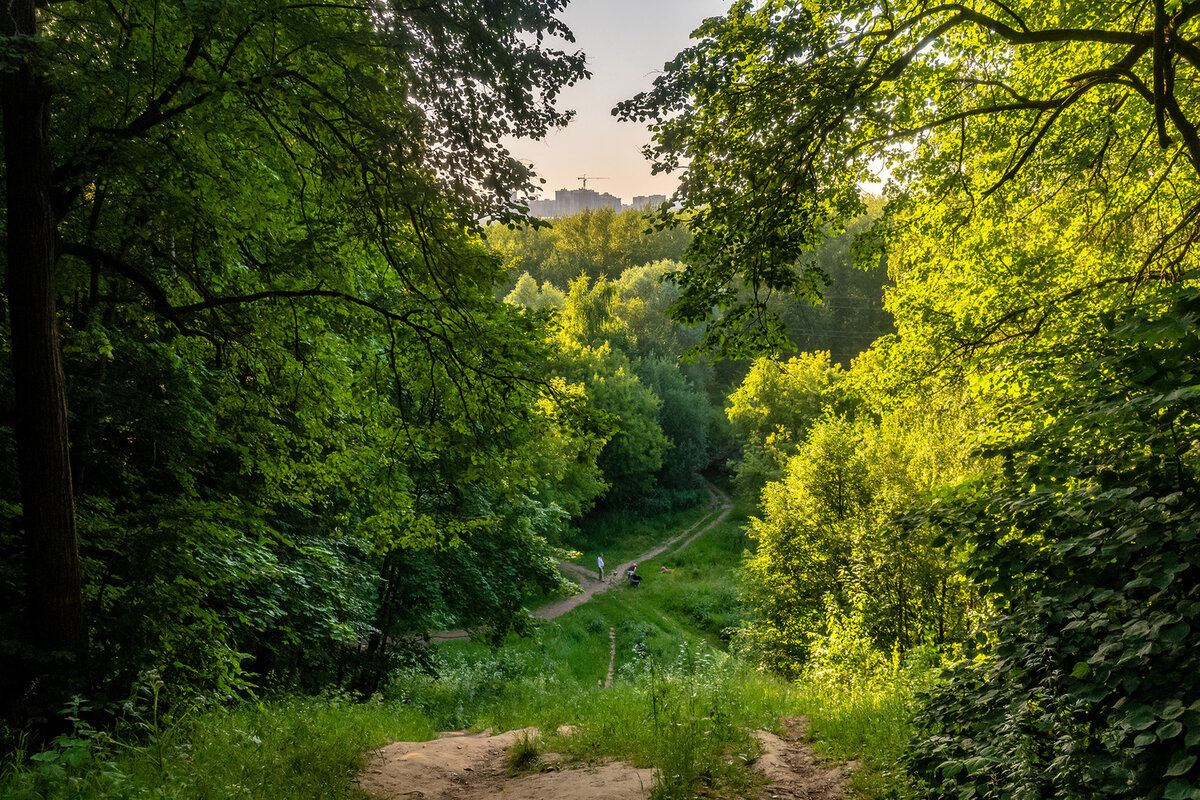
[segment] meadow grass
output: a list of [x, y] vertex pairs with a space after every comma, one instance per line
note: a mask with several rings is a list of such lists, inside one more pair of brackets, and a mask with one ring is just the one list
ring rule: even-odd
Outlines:
[[[746, 766], [758, 753], [748, 731], [777, 728], [783, 715], [805, 715], [817, 751], [831, 760], [860, 762], [852, 786], [861, 797], [905, 795], [905, 781], [890, 768], [908, 736], [910, 672], [898, 667], [864, 684], [828, 678], [793, 684], [751, 669], [724, 652], [729, 630], [743, 618], [733, 571], [749, 544], [742, 532], [746, 508], [735, 506], [728, 518], [685, 548], [640, 565], [644, 580], [640, 587], [617, 586], [558, 619], [544, 623], [534, 638], [509, 638], [500, 649], [472, 641], [440, 644], [434, 657], [436, 676], [416, 669], [397, 673], [380, 695], [364, 703], [339, 697], [289, 698], [191, 714], [174, 723], [103, 735], [84, 727], [41, 754], [11, 756], [0, 780], [0, 800], [88, 798], [335, 800], [357, 797], [353, 780], [369, 749], [390, 741], [430, 739], [439, 731], [466, 728], [500, 731], [535, 726], [543, 732], [543, 746], [585, 763], [618, 758], [659, 770], [653, 791], [656, 800], [746, 789], [750, 780]], [[639, 552], [713, 511], [701, 509], [673, 515], [673, 521], [639, 526], [631, 546], [606, 549], [606, 559], [615, 564], [623, 551]], [[609, 629], [616, 631], [615, 686], [602, 687], [609, 660]], [[558, 732], [563, 725], [573, 728], [569, 737]]]
[[861, 797], [904, 797], [912, 794], [911, 784], [897, 766], [897, 759], [911, 736], [912, 702], [911, 679], [903, 670], [876, 677], [867, 685], [833, 681], [803, 681], [791, 687], [789, 704], [795, 714], [804, 716], [810, 723], [809, 734], [818, 755], [837, 762], [857, 761], [857, 768], [851, 776], [851, 788]]
[[572, 560], [590, 570], [596, 569], [596, 557], [602, 552], [607, 566], [615, 568], [654, 548], [691, 525], [714, 513], [714, 509], [702, 504], [691, 508], [669, 512], [649, 519], [641, 518], [631, 511], [615, 510], [597, 513], [582, 522], [571, 546], [579, 555]]
[[355, 796], [354, 781], [369, 750], [392, 740], [427, 740], [436, 734], [425, 715], [401, 705], [376, 702], [358, 703], [339, 698], [291, 698], [268, 703], [207, 711], [165, 726], [149, 737], [109, 736], [77, 727], [72, 735], [60, 738], [58, 747], [36, 754], [11, 753], [0, 782], [0, 797], [6, 800], [144, 798], [155, 800], [227, 800], [238, 798], [289, 800], [342, 800]]

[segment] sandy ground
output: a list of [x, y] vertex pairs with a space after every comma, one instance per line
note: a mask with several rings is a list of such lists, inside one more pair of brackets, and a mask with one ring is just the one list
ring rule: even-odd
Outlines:
[[756, 797], [786, 800], [840, 800], [850, 796], [846, 788], [849, 776], [857, 767], [856, 761], [839, 766], [823, 762], [816, 757], [807, 743], [807, 722], [800, 717], [783, 718], [784, 737], [780, 737], [761, 730], [755, 734], [764, 750], [754, 766], [766, 780]]
[[[361, 789], [377, 800], [482, 800], [499, 796], [513, 800], [638, 800], [648, 797], [654, 780], [653, 771], [618, 762], [590, 766], [568, 765], [553, 753], [543, 755], [541, 772], [510, 777], [504, 762], [505, 750], [523, 736], [537, 736], [535, 728], [498, 734], [454, 732], [428, 742], [397, 742], [374, 751], [360, 780]], [[801, 720], [786, 719], [784, 737], [761, 731], [756, 734], [764, 751], [754, 766], [763, 779], [750, 796], [755, 800], [840, 800], [845, 797], [846, 774], [853, 765], [839, 768], [820, 763], [802, 741], [804, 726]]]
[[589, 768], [559, 769], [555, 754], [544, 754], [543, 771], [528, 775], [510, 776], [504, 762], [505, 750], [523, 735], [537, 735], [536, 728], [490, 736], [486, 733], [471, 734], [460, 732], [443, 734], [441, 738], [427, 742], [400, 742], [385, 746], [372, 754], [367, 768], [360, 779], [360, 786], [371, 796], [385, 800], [471, 800], [504, 796], [516, 800], [559, 800], [563, 798], [578, 800], [630, 800], [647, 797], [653, 780], [653, 769], [638, 769], [615, 762]]

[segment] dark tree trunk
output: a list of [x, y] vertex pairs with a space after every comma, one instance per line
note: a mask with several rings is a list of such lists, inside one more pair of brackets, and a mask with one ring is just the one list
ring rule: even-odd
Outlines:
[[[7, 278], [15, 404], [14, 423], [21, 491], [27, 570], [27, 615], [30, 643], [43, 652], [70, 652], [81, 666], [86, 660], [88, 643], [82, 608], [80, 571], [69, 458], [65, 385], [58, 335], [54, 280], [56, 225], [50, 197], [50, 158], [48, 128], [48, 92], [35, 65], [27, 58], [17, 70], [0, 73], [7, 203]], [[36, 11], [32, 0], [13, 0], [0, 4], [0, 34], [36, 37], [37, 33]]]

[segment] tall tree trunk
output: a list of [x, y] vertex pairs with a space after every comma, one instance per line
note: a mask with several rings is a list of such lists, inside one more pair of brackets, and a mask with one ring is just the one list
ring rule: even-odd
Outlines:
[[[14, 421], [27, 559], [27, 617], [31, 644], [44, 651], [73, 653], [81, 666], [86, 660], [88, 645], [81, 598], [81, 582], [69, 457], [65, 383], [58, 336], [54, 278], [56, 255], [56, 225], [50, 197], [50, 157], [48, 129], [48, 89], [40, 77], [32, 50], [16, 70], [0, 72], [0, 101], [2, 105], [7, 209], [7, 278], [15, 404]], [[0, 32], [7, 37], [35, 37], [38, 32], [34, 0], [0, 0]]]

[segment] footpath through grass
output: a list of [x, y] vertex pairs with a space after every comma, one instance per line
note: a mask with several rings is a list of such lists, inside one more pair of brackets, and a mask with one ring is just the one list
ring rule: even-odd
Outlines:
[[[497, 650], [473, 641], [441, 644], [434, 658], [437, 676], [418, 670], [397, 673], [382, 693], [364, 703], [337, 697], [293, 698], [194, 713], [169, 723], [130, 719], [126, 728], [104, 736], [81, 723], [48, 752], [12, 755], [0, 780], [0, 798], [162, 798], [298, 800], [355, 798], [353, 781], [367, 750], [390, 741], [430, 739], [440, 730], [540, 727], [548, 747], [587, 763], [615, 757], [660, 770], [655, 798], [693, 798], [698, 790], [738, 793], [749, 790], [747, 765], [757, 754], [748, 730], [774, 728], [782, 715], [809, 716], [818, 749], [834, 759], [858, 759], [862, 765], [854, 785], [865, 795], [901, 794], [904, 784], [886, 772], [907, 735], [908, 674], [901, 670], [862, 686], [831, 680], [800, 686], [749, 669], [722, 650], [743, 616], [732, 574], [748, 544], [742, 532], [746, 510], [735, 506], [728, 518], [685, 548], [639, 565], [644, 581], [637, 589], [621, 585], [542, 627], [533, 639], [512, 638]], [[659, 519], [631, 533], [631, 546], [606, 547], [605, 556], [616, 564], [623, 547], [637, 555], [711, 510], [673, 515], [673, 528]], [[609, 690], [601, 686], [609, 663], [609, 627], [617, 632], [616, 682]], [[562, 724], [575, 728], [570, 738], [556, 734]]]
[[640, 519], [632, 512], [624, 510], [609, 511], [585, 521], [573, 544], [579, 555], [571, 560], [590, 570], [595, 570], [597, 555], [603, 554], [606, 564], [613, 568], [653, 549], [679, 532], [715, 513], [707, 504], [708, 497], [705, 493], [703, 503], [690, 508], [665, 513], [650, 519]]

